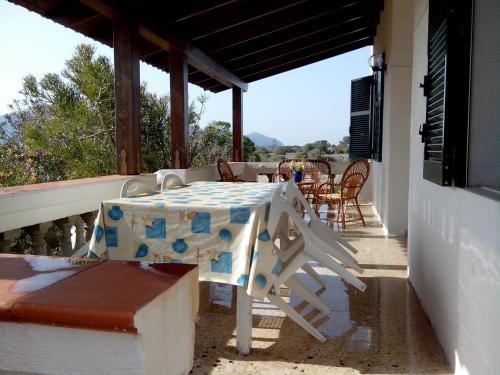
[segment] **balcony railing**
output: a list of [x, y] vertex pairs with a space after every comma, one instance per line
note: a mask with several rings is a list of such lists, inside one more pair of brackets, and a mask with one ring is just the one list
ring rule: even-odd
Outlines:
[[[69, 256], [79, 249], [91, 238], [95, 219], [101, 201], [118, 197], [122, 183], [133, 176], [114, 175], [98, 177], [11, 187], [0, 189], [0, 252], [8, 253], [14, 250], [40, 255], [50, 255]], [[219, 177], [215, 164], [203, 167], [184, 169], [164, 169], [150, 175], [135, 176], [146, 180], [155, 179], [158, 185], [166, 174], [176, 174], [187, 183], [195, 181], [218, 181]], [[259, 174], [264, 170], [268, 171], [277, 168], [277, 162], [242, 163], [230, 163], [233, 173], [246, 181], [267, 181], [267, 177]], [[369, 179], [362, 192], [360, 202], [371, 203], [371, 179]], [[348, 162], [331, 162], [332, 174], [341, 175]]]

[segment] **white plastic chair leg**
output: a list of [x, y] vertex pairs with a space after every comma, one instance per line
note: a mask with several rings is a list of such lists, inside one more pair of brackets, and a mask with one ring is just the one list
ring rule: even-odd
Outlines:
[[314, 243], [318, 245], [323, 250], [343, 263], [362, 273], [363, 271], [357, 264], [356, 260], [350, 255], [344, 247], [334, 240], [326, 242], [315, 233], [314, 233], [310, 227], [305, 224], [301, 217], [300, 218], [292, 207], [290, 203], [282, 199], [279, 195], [275, 194], [271, 203], [271, 209], [269, 217], [269, 222], [274, 224], [273, 225], [269, 224], [268, 226], [274, 235], [285, 212], [293, 221], [297, 227], [298, 231], [305, 235], [305, 233], [311, 233], [310, 237], [315, 239]]
[[318, 331], [290, 305], [280, 297], [275, 295], [268, 294], [267, 297], [271, 302], [280, 309], [288, 316], [319, 341], [323, 343], [326, 342], [326, 338]]
[[326, 284], [321, 277], [314, 269], [309, 263], [305, 263], [301, 268], [311, 277], [319, 284], [323, 287], [326, 288]]
[[333, 258], [326, 254], [320, 251], [312, 251], [307, 245], [304, 249], [304, 253], [306, 253], [310, 258], [315, 260], [324, 266], [336, 273], [346, 281], [348, 282], [358, 289], [362, 291], [366, 290], [366, 285], [360, 280], [354, 276], [349, 272], [340, 264], [336, 262]]
[[311, 304], [317, 308], [317, 309], [326, 314], [329, 313], [329, 308], [325, 305], [322, 302], [316, 294], [310, 291], [302, 281], [295, 275], [291, 276], [284, 284], [289, 287], [293, 292], [297, 294], [307, 302]]
[[301, 252], [297, 255], [292, 259], [291, 259], [284, 269], [282, 269], [280, 274], [276, 278], [274, 282], [277, 285], [285, 284], [286, 280], [293, 276], [297, 270], [303, 266], [309, 260], [308, 256]]
[[[320, 253], [320, 252], [325, 253], [341, 261], [345, 260], [341, 255], [337, 252], [338, 248], [334, 249], [329, 246], [328, 243], [323, 240], [319, 237], [312, 237], [310, 242], [316, 246], [309, 249], [313, 252]], [[364, 270], [356, 263], [348, 262], [346, 261], [345, 264], [353, 269], [359, 273], [364, 273]]]

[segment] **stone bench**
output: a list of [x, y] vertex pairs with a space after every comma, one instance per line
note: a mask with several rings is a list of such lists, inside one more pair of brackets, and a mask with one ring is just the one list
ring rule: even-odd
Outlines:
[[194, 320], [198, 307], [198, 270], [196, 266], [179, 264], [152, 264], [141, 262], [107, 261], [101, 262], [67, 258], [58, 258], [0, 254], [0, 374], [23, 373], [42, 374], [188, 374], [193, 363], [195, 333]]

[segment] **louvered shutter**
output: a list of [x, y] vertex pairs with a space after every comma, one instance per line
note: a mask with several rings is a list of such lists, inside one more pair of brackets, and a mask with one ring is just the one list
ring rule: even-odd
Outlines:
[[349, 158], [352, 160], [359, 158], [370, 158], [371, 141], [370, 132], [372, 93], [372, 88], [373, 76], [368, 76], [351, 81], [351, 112], [349, 132], [350, 136]]
[[428, 73], [424, 80], [424, 94], [427, 98], [426, 105], [426, 122], [422, 125], [420, 133], [424, 144], [424, 164], [423, 173], [425, 179], [443, 185], [448, 186], [453, 183], [457, 186], [464, 186], [465, 182], [468, 115], [469, 68], [470, 48], [470, 28], [471, 6], [470, 0], [457, 2], [451, 1], [435, 0], [430, 2], [428, 49]]
[[373, 78], [373, 109], [371, 131], [372, 138], [371, 145], [371, 152], [373, 160], [381, 162], [382, 160], [382, 135], [383, 113], [383, 97], [384, 93], [383, 89], [384, 81], [384, 71], [375, 71]]

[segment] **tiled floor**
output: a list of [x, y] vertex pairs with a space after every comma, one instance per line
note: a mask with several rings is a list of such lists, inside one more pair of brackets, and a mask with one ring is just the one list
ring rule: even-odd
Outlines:
[[200, 321], [198, 325], [193, 374], [361, 374], [447, 374], [451, 373], [431, 326], [407, 280], [407, 258], [404, 238], [385, 238], [370, 206], [364, 206], [363, 210], [367, 219], [367, 227], [352, 222], [343, 234], [360, 252], [355, 256], [365, 271], [361, 278], [367, 285], [366, 291], [362, 293], [347, 285], [334, 274], [316, 264], [315, 269], [322, 274], [327, 284], [326, 290], [318, 290], [319, 286], [304, 274], [300, 275], [312, 290], [317, 290], [325, 304], [332, 309], [327, 317], [300, 300], [293, 293], [290, 297], [293, 305], [327, 337], [327, 343], [320, 343], [269, 303], [255, 301], [253, 313], [253, 350], [249, 356], [238, 356], [235, 351], [235, 294], [230, 286], [203, 283], [201, 287], [200, 308]]

